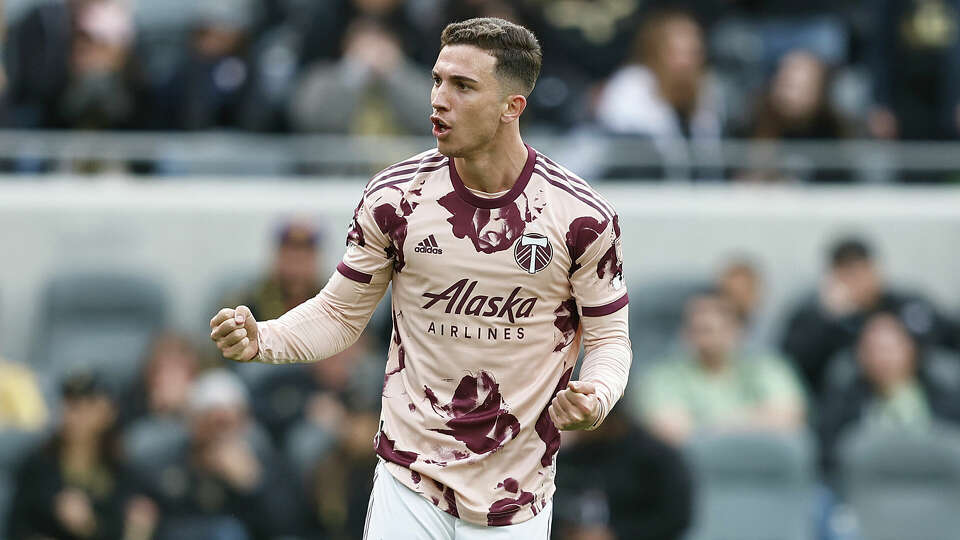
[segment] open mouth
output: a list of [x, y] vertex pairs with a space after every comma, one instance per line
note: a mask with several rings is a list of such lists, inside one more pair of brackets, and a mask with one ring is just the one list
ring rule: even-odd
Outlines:
[[433, 135], [436, 137], [440, 137], [447, 134], [451, 129], [451, 127], [440, 119], [441, 118], [435, 116], [431, 116], [431, 120], [433, 124]]

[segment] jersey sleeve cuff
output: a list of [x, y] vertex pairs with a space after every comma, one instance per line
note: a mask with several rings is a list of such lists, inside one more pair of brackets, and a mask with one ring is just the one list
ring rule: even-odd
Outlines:
[[589, 307], [584, 306], [582, 309], [583, 316], [598, 317], [609, 315], [628, 305], [629, 300], [627, 292], [624, 295], [618, 299], [605, 305]]
[[336, 269], [340, 274], [349, 279], [362, 284], [369, 284], [372, 280], [372, 275], [358, 271], [348, 266], [343, 262], [341, 260]]

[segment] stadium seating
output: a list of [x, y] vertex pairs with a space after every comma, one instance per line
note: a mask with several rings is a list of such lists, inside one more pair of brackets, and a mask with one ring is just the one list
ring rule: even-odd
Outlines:
[[76, 369], [102, 369], [106, 383], [118, 391], [131, 383], [138, 373], [145, 349], [154, 334], [165, 327], [166, 300], [164, 290], [152, 280], [141, 276], [103, 272], [61, 274], [50, 281], [41, 304], [32, 360], [34, 368], [56, 375], [62, 375]]
[[812, 538], [813, 462], [812, 442], [807, 435], [759, 433], [748, 433], [705, 436], [694, 439], [688, 450], [697, 488], [696, 517], [688, 540], [808, 540]]
[[955, 428], [937, 426], [929, 432], [911, 433], [902, 430], [890, 431], [866, 428], [850, 432], [840, 444], [840, 460], [843, 473], [842, 484], [845, 495], [858, 519], [864, 540], [954, 540], [960, 528], [960, 434]]
[[43, 433], [22, 431], [18, 429], [2, 428], [0, 432], [0, 539], [4, 538], [7, 516], [12, 500], [15, 485], [14, 480], [17, 468], [27, 452], [42, 440]]
[[0, 469], [0, 538], [4, 538], [4, 532], [7, 526], [7, 518], [13, 493], [12, 492], [13, 487], [9, 472]]

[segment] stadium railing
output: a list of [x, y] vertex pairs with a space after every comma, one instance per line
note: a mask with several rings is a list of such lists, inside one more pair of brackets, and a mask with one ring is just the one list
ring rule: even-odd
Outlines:
[[[366, 175], [435, 145], [432, 137], [317, 135], [273, 135], [231, 132], [119, 132], [0, 130], [0, 170], [13, 173], [62, 171], [68, 169], [95, 172], [112, 168], [157, 175], [222, 174], [300, 176], [325, 175]], [[692, 143], [635, 137], [613, 137], [584, 129], [563, 135], [530, 134], [529, 142], [548, 155], [564, 157], [564, 165], [590, 179], [633, 179], [706, 180], [744, 176], [753, 171], [775, 172], [776, 177], [802, 181], [837, 180], [873, 183], [891, 182], [902, 178], [943, 181], [960, 175], [960, 142], [888, 142], [860, 140], [761, 142], [733, 139]]]

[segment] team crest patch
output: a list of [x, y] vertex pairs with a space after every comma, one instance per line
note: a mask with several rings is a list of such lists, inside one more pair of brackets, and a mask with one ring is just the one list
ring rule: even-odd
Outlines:
[[528, 273], [533, 274], [542, 270], [551, 262], [553, 255], [553, 249], [547, 237], [538, 233], [525, 233], [517, 240], [514, 250], [515, 259], [519, 267]]

